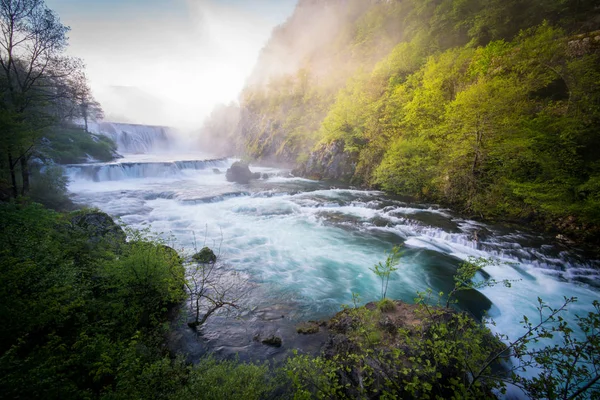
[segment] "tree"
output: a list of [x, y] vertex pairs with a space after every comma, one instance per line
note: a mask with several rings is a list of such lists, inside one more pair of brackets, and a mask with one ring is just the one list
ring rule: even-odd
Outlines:
[[380, 262], [370, 269], [372, 271], [380, 278], [381, 282], [381, 300], [385, 299], [386, 297], [391, 273], [397, 270], [396, 265], [398, 265], [403, 252], [400, 251], [400, 247], [395, 246], [389, 254], [384, 264]]
[[194, 329], [204, 324], [211, 315], [223, 308], [227, 313], [240, 309], [239, 301], [247, 296], [249, 289], [247, 280], [237, 271], [232, 271], [217, 262], [218, 258], [208, 247], [204, 247], [201, 251], [192, 257], [193, 263], [187, 267], [187, 273], [185, 284], [190, 296], [190, 308], [195, 318], [188, 325]]
[[95, 99], [87, 82], [85, 74], [81, 74], [77, 80], [77, 84], [74, 91], [75, 107], [75, 116], [79, 117], [83, 119], [85, 132], [89, 132], [88, 127], [88, 121], [96, 121], [104, 118], [104, 113], [100, 103]]
[[[72, 97], [69, 80], [76, 72], [82, 69], [81, 60], [64, 56], [64, 51], [67, 45], [67, 33], [69, 28], [63, 25], [56, 14], [45, 6], [44, 0], [3, 0], [0, 4], [0, 73], [0, 93], [2, 97], [0, 104], [0, 119], [2, 151], [10, 173], [10, 182], [12, 197], [26, 194], [29, 189], [29, 177], [28, 160], [34, 147], [41, 135], [41, 129], [51, 124], [56, 118], [56, 109], [52, 107], [61, 100]], [[21, 169], [22, 187], [19, 194], [17, 178], [17, 165]]]

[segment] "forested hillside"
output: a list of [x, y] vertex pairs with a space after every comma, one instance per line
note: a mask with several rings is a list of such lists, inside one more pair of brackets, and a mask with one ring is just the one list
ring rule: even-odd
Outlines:
[[[275, 30], [240, 98], [239, 122], [224, 129], [206, 129], [236, 144], [237, 150], [254, 159], [292, 163], [303, 176], [346, 181], [353, 184], [381, 188], [389, 192], [447, 204], [467, 214], [500, 219], [532, 221], [583, 237], [593, 238], [600, 220], [600, 155], [596, 150], [600, 140], [600, 7], [593, 1], [560, 0], [530, 1], [418, 0], [365, 1], [301, 0], [290, 20]], [[206, 126], [218, 126], [216, 113]]]

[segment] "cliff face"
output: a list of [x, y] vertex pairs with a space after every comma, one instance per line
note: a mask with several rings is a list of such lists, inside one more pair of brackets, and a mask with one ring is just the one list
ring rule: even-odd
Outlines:
[[319, 129], [337, 93], [359, 69], [371, 68], [377, 60], [387, 53], [400, 38], [402, 32], [394, 26], [401, 9], [398, 2], [387, 1], [343, 0], [304, 0], [299, 2], [295, 11], [288, 21], [274, 30], [272, 37], [261, 53], [256, 67], [240, 97], [241, 117], [238, 133], [243, 151], [253, 158], [288, 163], [295, 163], [308, 155], [319, 138]]

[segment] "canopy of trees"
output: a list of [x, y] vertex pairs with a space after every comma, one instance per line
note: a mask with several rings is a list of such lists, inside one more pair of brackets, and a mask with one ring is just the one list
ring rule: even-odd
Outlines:
[[66, 56], [67, 35], [69, 28], [63, 25], [56, 14], [47, 8], [43, 0], [7, 0], [0, 3], [0, 147], [0, 194], [3, 199], [28, 194], [30, 186], [30, 160], [47, 128], [80, 117], [84, 119], [87, 128], [87, 119], [101, 115], [101, 109], [98, 103], [93, 99], [86, 81], [81, 60]]

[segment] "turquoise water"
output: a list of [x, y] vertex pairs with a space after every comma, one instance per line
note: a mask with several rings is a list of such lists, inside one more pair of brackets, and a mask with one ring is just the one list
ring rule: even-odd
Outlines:
[[[359, 293], [364, 302], [378, 299], [381, 285], [369, 268], [386, 257], [393, 246], [403, 244], [406, 251], [391, 281], [387, 296], [412, 302], [417, 292], [428, 289], [447, 292], [452, 288], [452, 276], [460, 262], [470, 256], [495, 258], [499, 263], [487, 268], [479, 278], [509, 279], [516, 281], [510, 289], [500, 285], [463, 296], [460, 305], [478, 315], [487, 310], [497, 323], [492, 329], [516, 338], [522, 331], [520, 322], [523, 315], [535, 315], [538, 296], [554, 306], [560, 305], [564, 296], [578, 296], [579, 302], [571, 307], [566, 315], [569, 319], [590, 309], [591, 302], [598, 297], [598, 263], [586, 259], [585, 255], [536, 232], [522, 231], [465, 220], [452, 212], [434, 205], [410, 204], [379, 192], [332, 187], [326, 183], [291, 177], [284, 171], [266, 168], [251, 168], [271, 176], [245, 185], [226, 182], [224, 175], [215, 173], [213, 167], [223, 172], [232, 160], [221, 160], [204, 165], [198, 162], [170, 164], [168, 159], [137, 156], [111, 165], [72, 167], [68, 170], [73, 179], [70, 185], [75, 201], [96, 206], [135, 228], [148, 228], [171, 240], [174, 247], [188, 254], [205, 244], [220, 249], [221, 259], [226, 265], [244, 274], [255, 289], [244, 301], [246, 326], [240, 328], [241, 322], [216, 318], [203, 337], [216, 351], [241, 352], [251, 348], [253, 329], [275, 329], [286, 334], [293, 331], [280, 324], [271, 328], [261, 323], [283, 315], [290, 326], [297, 321], [329, 317], [350, 301], [353, 293]], [[89, 168], [101, 169], [101, 173], [90, 172]], [[194, 160], [188, 155], [177, 160]]]

